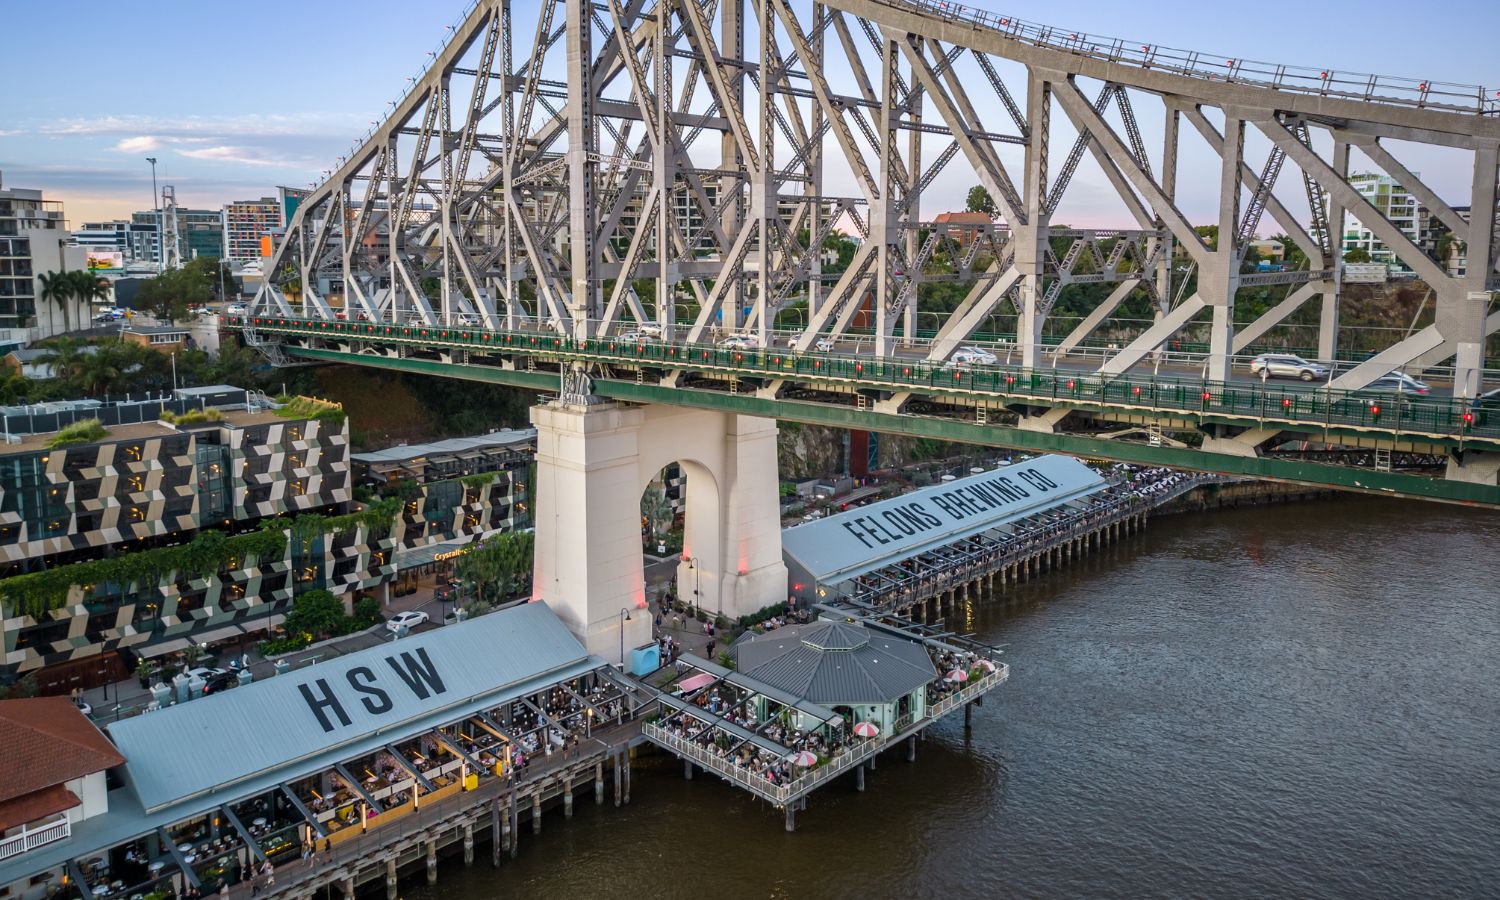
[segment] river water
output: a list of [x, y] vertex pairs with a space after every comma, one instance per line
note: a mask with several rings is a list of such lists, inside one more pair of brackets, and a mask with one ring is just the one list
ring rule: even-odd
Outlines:
[[814, 794], [795, 834], [784, 833], [782, 816], [705, 774], [686, 783], [678, 763], [638, 767], [629, 807], [596, 807], [583, 795], [573, 822], [549, 812], [540, 838], [524, 833], [519, 858], [492, 870], [485, 855], [471, 870], [446, 862], [437, 886], [404, 885], [404, 897], [547, 898], [1101, 897], [1497, 897], [1500, 887], [1500, 516], [1435, 505], [1352, 499], [1332, 502], [1161, 518], [1144, 534], [1022, 588], [1010, 601], [975, 605], [966, 627], [1007, 648], [1012, 681], [987, 699], [966, 736], [960, 717], [931, 730], [913, 765], [898, 751], [883, 756], [862, 795], [848, 778]]

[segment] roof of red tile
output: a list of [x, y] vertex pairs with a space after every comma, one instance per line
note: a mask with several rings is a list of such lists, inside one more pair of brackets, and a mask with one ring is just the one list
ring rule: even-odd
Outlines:
[[73, 792], [61, 785], [55, 785], [0, 803], [0, 832], [59, 813], [80, 805], [81, 801]]
[[993, 224], [994, 220], [990, 215], [982, 212], [947, 212], [939, 214], [934, 222], [944, 224]]
[[0, 701], [0, 746], [6, 750], [5, 766], [0, 769], [0, 803], [16, 799], [91, 773], [105, 770], [124, 763], [125, 759], [108, 739], [65, 697], [43, 697]]

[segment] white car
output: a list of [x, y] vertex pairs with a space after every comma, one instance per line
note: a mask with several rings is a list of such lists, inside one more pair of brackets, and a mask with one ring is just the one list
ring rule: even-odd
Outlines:
[[421, 315], [413, 314], [407, 319], [407, 325], [411, 327], [419, 327], [427, 325], [426, 321]]
[[663, 329], [661, 325], [654, 323], [640, 323], [636, 330], [645, 335], [655, 338], [659, 338], [663, 333]]
[[198, 316], [206, 316], [212, 314], [212, 310], [207, 306], [198, 306], [190, 309], [189, 311], [191, 315]]
[[622, 333], [618, 335], [617, 340], [626, 343], [652, 341], [658, 340], [660, 336], [659, 332], [655, 334], [648, 333], [643, 330], [633, 330]]
[[226, 670], [221, 668], [213, 667], [196, 667], [185, 670], [183, 674], [187, 675], [190, 678], [197, 677], [206, 681], [215, 676], [225, 674]]
[[481, 320], [479, 316], [467, 313], [457, 313], [452, 316], [452, 324], [456, 326], [463, 326], [476, 327], [481, 324]]
[[223, 308], [223, 313], [229, 315], [243, 315], [247, 312], [246, 307], [242, 304], [234, 303]]
[[759, 348], [759, 340], [756, 335], [748, 334], [733, 334], [718, 341], [717, 346], [721, 348], [730, 349], [751, 350]]
[[969, 346], [960, 348], [953, 353], [950, 359], [951, 363], [959, 365], [979, 364], [986, 365], [992, 365], [997, 363], [998, 359], [994, 353], [979, 347]]
[[429, 614], [419, 611], [406, 611], [398, 614], [387, 621], [386, 626], [389, 631], [395, 632], [404, 627], [409, 631], [419, 625], [429, 621]]
[[831, 352], [834, 348], [834, 342], [828, 338], [818, 338], [814, 344], [814, 348], [820, 352]]

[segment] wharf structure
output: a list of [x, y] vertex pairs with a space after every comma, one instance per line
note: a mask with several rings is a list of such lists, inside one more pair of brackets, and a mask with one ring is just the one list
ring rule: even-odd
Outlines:
[[795, 831], [797, 811], [806, 809], [808, 796], [838, 776], [853, 772], [857, 790], [865, 790], [865, 769], [874, 769], [879, 753], [905, 743], [907, 760], [915, 761], [917, 744], [927, 728], [962, 707], [967, 728], [973, 706], [1008, 679], [1009, 669], [995, 649], [955, 635], [856, 616], [842, 610], [821, 605], [817, 621], [761, 633], [748, 632], [728, 650], [733, 669], [686, 653], [667, 691], [658, 696], [660, 715], [640, 726], [646, 739], [683, 759], [685, 778], [701, 768], [785, 812], [786, 831]]
[[932, 622], [964, 600], [1029, 579], [1144, 528], [1151, 510], [1203, 484], [1212, 477], [1162, 470], [1130, 475], [1118, 471], [1107, 477], [1078, 459], [1048, 454], [933, 486], [783, 530], [783, 552], [791, 579], [791, 595], [801, 603], [824, 603], [872, 614], [891, 614]]
[[[601, 803], [607, 778], [614, 782], [616, 805], [629, 799], [629, 746], [640, 739], [633, 721], [640, 708], [638, 689], [588, 653], [545, 603], [537, 602], [382, 644], [323, 663], [105, 726], [123, 761], [112, 759], [80, 816], [50, 811], [0, 842], [0, 885], [11, 899], [177, 897], [192, 889], [205, 896], [228, 884], [232, 897], [246, 897], [258, 869], [273, 866], [279, 896], [306, 896], [333, 885], [347, 897], [368, 882], [384, 882], [392, 898], [401, 867], [424, 864], [434, 878], [438, 849], [461, 841], [466, 861], [473, 861], [475, 835], [490, 830], [497, 865], [503, 850], [515, 855], [521, 818], [539, 832], [544, 805], [558, 803], [571, 816], [575, 791], [590, 784]], [[89, 777], [96, 764], [59, 768], [58, 779]], [[68, 709], [104, 749], [110, 746], [81, 715]], [[62, 757], [72, 751], [60, 743], [53, 750]]]

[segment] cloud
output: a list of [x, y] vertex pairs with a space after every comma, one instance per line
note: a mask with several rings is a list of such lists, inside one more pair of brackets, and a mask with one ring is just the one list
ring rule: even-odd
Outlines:
[[292, 115], [195, 116], [164, 118], [149, 116], [107, 116], [84, 119], [67, 119], [43, 126], [40, 133], [55, 136], [118, 136], [133, 137], [147, 134], [163, 142], [188, 139], [213, 140], [228, 136], [287, 137], [341, 136], [358, 132], [356, 117], [348, 113], [309, 113]]
[[262, 148], [227, 145], [220, 145], [195, 149], [180, 149], [176, 151], [179, 155], [194, 159], [257, 166], [273, 166], [304, 167], [311, 164], [308, 160], [279, 157]]
[[161, 147], [162, 143], [158, 138], [151, 136], [139, 136], [120, 140], [114, 149], [120, 152], [131, 153], [136, 153], [155, 150]]

